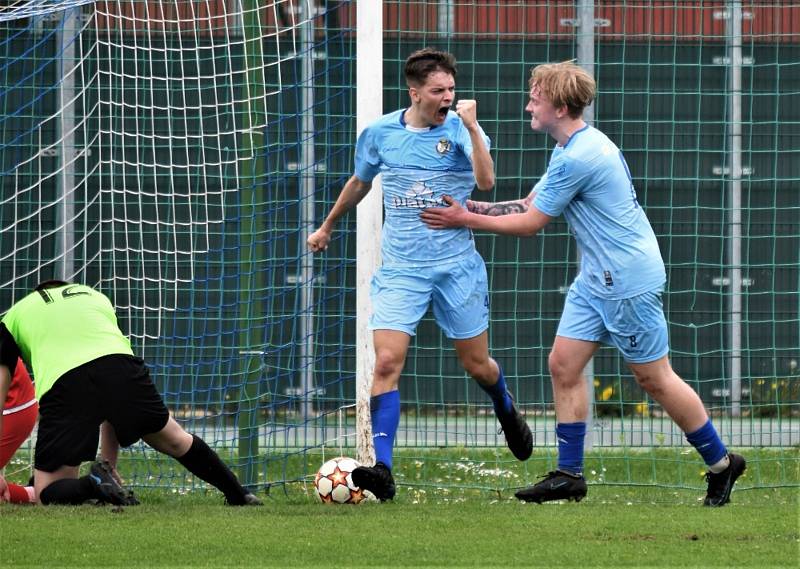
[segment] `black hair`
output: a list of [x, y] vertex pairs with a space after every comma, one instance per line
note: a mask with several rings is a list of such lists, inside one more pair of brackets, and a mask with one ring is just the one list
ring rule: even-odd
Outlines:
[[34, 291], [39, 291], [52, 288], [56, 288], [70, 284], [67, 282], [62, 280], [54, 279], [46, 280], [41, 282], [35, 287]]

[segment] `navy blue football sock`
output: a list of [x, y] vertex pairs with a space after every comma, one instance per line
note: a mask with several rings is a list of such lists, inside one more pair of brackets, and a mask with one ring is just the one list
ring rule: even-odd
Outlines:
[[694, 446], [702, 457], [705, 463], [710, 466], [715, 464], [724, 458], [727, 454], [727, 450], [720, 438], [710, 419], [701, 428], [691, 433], [685, 435], [690, 444]]
[[392, 467], [392, 458], [393, 446], [400, 419], [400, 400], [399, 391], [395, 390], [371, 397], [371, 421], [374, 445], [376, 456], [376, 461], [385, 464], [390, 470]]
[[586, 431], [586, 422], [574, 422], [572, 423], [558, 423], [556, 427], [556, 433], [558, 449], [558, 469], [579, 475], [582, 474], [583, 466], [584, 442]]
[[496, 415], [500, 416], [504, 416], [511, 412], [513, 402], [509, 394], [502, 369], [498, 364], [499, 375], [496, 383], [492, 385], [485, 385], [479, 382], [478, 385], [491, 397], [494, 409]]

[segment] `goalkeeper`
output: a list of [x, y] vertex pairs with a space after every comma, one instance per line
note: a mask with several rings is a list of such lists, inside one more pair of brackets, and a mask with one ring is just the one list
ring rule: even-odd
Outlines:
[[399, 380], [410, 342], [419, 322], [432, 304], [435, 320], [454, 345], [461, 364], [489, 395], [511, 451], [520, 461], [528, 458], [532, 451], [532, 434], [511, 400], [501, 368], [489, 355], [487, 330], [489, 315], [488, 279], [484, 262], [475, 249], [472, 232], [463, 228], [440, 232], [430, 230], [420, 221], [419, 211], [432, 205], [443, 205], [443, 195], [451, 195], [463, 203], [474, 187], [489, 191], [494, 185], [493, 162], [489, 153], [489, 140], [478, 123], [475, 100], [459, 100], [455, 112], [450, 110], [455, 100], [456, 63], [452, 54], [427, 48], [409, 55], [404, 70], [411, 106], [389, 113], [366, 128], [357, 139], [354, 171], [321, 227], [308, 238], [308, 246], [314, 253], [327, 248], [335, 222], [364, 198], [378, 173], [383, 175], [385, 221], [382, 238], [382, 267], [374, 274], [371, 285], [372, 312], [369, 327], [373, 332], [375, 363], [371, 393], [371, 420], [377, 464], [357, 468], [353, 473], [353, 482], [385, 501], [394, 497], [395, 489], [392, 468], [392, 449], [400, 418]]
[[239, 484], [235, 476], [202, 439], [188, 433], [171, 417], [152, 381], [144, 361], [133, 356], [129, 341], [119, 329], [113, 307], [107, 297], [87, 286], [48, 280], [12, 306], [0, 321], [0, 395], [5, 396], [20, 357], [33, 367], [40, 417], [35, 452], [35, 492], [41, 504], [79, 504], [92, 499], [119, 505], [132, 505], [139, 502], [115, 479], [113, 466], [108, 461], [94, 462], [87, 476], [77, 477], [80, 462], [95, 460], [101, 423], [108, 421], [121, 445], [128, 446], [141, 439], [157, 450], [173, 457], [196, 476], [222, 491], [228, 505], [259, 505], [260, 501]]
[[640, 386], [667, 411], [708, 465], [706, 506], [721, 506], [728, 502], [735, 481], [745, 471], [745, 458], [727, 451], [696, 392], [673, 371], [668, 358], [667, 326], [661, 298], [666, 279], [664, 266], [653, 230], [638, 203], [628, 167], [619, 149], [601, 132], [582, 121], [583, 110], [595, 99], [595, 82], [589, 74], [571, 62], [541, 65], [532, 70], [528, 105], [533, 130], [547, 133], [557, 142], [546, 172], [527, 199], [496, 204], [470, 203], [467, 211], [455, 200], [445, 198], [451, 207], [426, 209], [421, 216], [430, 227], [438, 229], [464, 227], [520, 236], [532, 236], [562, 212], [576, 237], [581, 257], [580, 270], [569, 290], [549, 360], [557, 421], [558, 467], [537, 484], [516, 493], [518, 499], [540, 503], [560, 499], [581, 500], [588, 490], [582, 473], [584, 440], [589, 406], [583, 370], [601, 342], [612, 345], [620, 351]]

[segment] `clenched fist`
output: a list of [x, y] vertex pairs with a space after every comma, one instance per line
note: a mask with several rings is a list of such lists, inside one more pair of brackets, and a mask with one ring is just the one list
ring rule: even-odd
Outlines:
[[477, 124], [477, 101], [475, 100], [464, 99], [458, 101], [456, 105], [456, 112], [463, 122], [466, 128], [471, 128]]
[[326, 250], [330, 241], [331, 233], [323, 228], [320, 228], [309, 236], [307, 240], [307, 244], [310, 250], [315, 253]]

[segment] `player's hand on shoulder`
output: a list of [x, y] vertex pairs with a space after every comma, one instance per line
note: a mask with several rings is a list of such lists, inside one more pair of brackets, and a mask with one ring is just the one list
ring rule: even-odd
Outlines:
[[462, 120], [466, 128], [471, 128], [477, 125], [477, 100], [463, 99], [457, 102], [455, 111]]
[[318, 252], [326, 250], [330, 241], [330, 232], [320, 228], [310, 235], [307, 240], [308, 248], [313, 252]]

